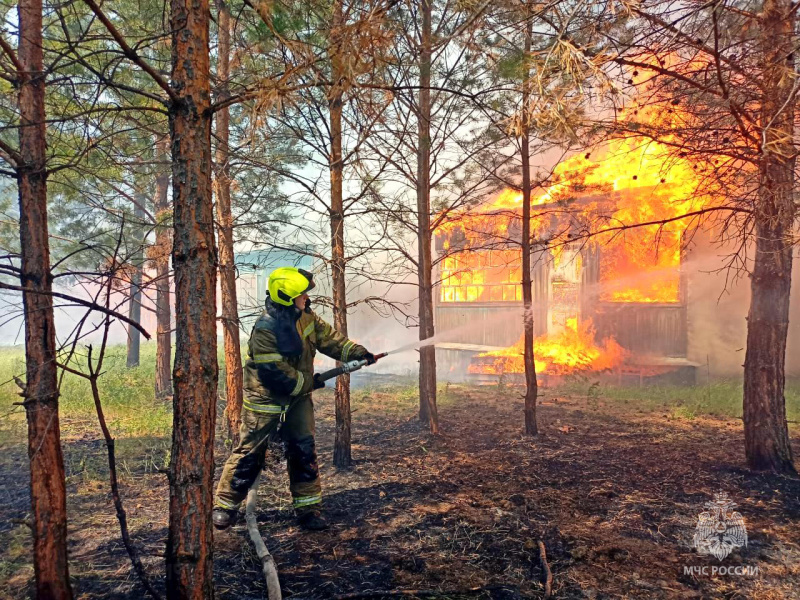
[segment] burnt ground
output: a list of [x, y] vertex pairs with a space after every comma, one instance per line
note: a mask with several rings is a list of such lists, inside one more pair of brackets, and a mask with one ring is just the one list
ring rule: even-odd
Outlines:
[[[374, 597], [422, 596], [440, 598], [538, 598], [543, 596], [537, 541], [544, 541], [554, 578], [554, 598], [746, 598], [773, 599], [800, 598], [800, 480], [747, 472], [743, 464], [742, 422], [725, 418], [674, 418], [665, 410], [637, 410], [635, 405], [593, 398], [545, 396], [539, 408], [540, 436], [531, 439], [521, 436], [522, 404], [518, 389], [449, 387], [441, 399], [441, 436], [433, 439], [417, 424], [409, 401], [402, 410], [389, 410], [400, 401], [394, 392], [354, 392], [354, 469], [337, 473], [330, 464], [333, 433], [331, 392], [317, 398], [318, 436], [330, 531], [310, 534], [297, 530], [290, 515], [286, 478], [279, 463], [274, 463], [261, 487], [260, 528], [276, 560], [285, 598]], [[76, 456], [103, 455], [103, 446], [94, 436], [65, 441], [69, 470], [71, 567], [77, 598], [143, 598], [144, 592], [133, 576], [122, 546], [106, 485], [101, 478], [80, 477]], [[18, 522], [27, 510], [26, 465], [23, 448], [5, 448], [0, 463], [0, 582], [0, 597], [24, 597], [30, 587], [26, 526]], [[131, 522], [131, 535], [143, 552], [146, 567], [163, 590], [163, 549], [166, 536], [167, 486], [154, 457], [151, 467], [122, 468], [124, 498]], [[266, 597], [259, 564], [243, 526], [216, 535], [215, 570], [217, 597], [224, 599]], [[690, 545], [699, 513], [718, 490], [728, 493], [746, 520], [749, 543], [722, 561], [697, 555]], [[688, 575], [685, 567], [757, 566], [757, 575]], [[792, 430], [796, 453], [800, 454], [800, 430]], [[228, 453], [220, 446], [218, 465]]]

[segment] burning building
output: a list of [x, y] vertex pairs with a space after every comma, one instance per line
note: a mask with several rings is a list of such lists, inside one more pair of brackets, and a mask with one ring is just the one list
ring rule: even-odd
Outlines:
[[[697, 222], [677, 217], [712, 205], [717, 200], [688, 161], [665, 161], [665, 153], [656, 143], [635, 147], [632, 142], [618, 142], [595, 160], [590, 154], [574, 157], [556, 169], [554, 183], [532, 200], [532, 269], [536, 372], [544, 383], [575, 372], [605, 372], [618, 381], [642, 381], [654, 377], [693, 383], [703, 355], [703, 342], [690, 337], [702, 328], [692, 321], [709, 312], [708, 273], [700, 265], [714, 255], [706, 235], [695, 236]], [[437, 230], [438, 280], [435, 302], [436, 331], [453, 331], [447, 343], [437, 344], [437, 368], [444, 377], [467, 373], [494, 379], [496, 375], [523, 373], [521, 237], [522, 193], [507, 189], [484, 204], [448, 216]], [[746, 306], [746, 293], [735, 308], [740, 315]], [[694, 311], [692, 303], [706, 307]], [[738, 330], [744, 332], [744, 318]], [[703, 366], [709, 361], [707, 349]]]

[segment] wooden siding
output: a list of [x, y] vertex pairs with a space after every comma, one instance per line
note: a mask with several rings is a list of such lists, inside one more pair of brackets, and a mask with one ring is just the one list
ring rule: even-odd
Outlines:
[[687, 357], [687, 345], [686, 306], [675, 304], [603, 303], [597, 305], [591, 314], [598, 340], [613, 336], [620, 345], [635, 354], [644, 355], [674, 357]]
[[581, 320], [589, 318], [593, 321], [598, 340], [608, 337], [614, 337], [621, 346], [635, 354], [647, 356], [676, 357], [686, 357], [688, 348], [687, 327], [687, 312], [685, 302], [686, 281], [682, 272], [680, 283], [680, 302], [676, 304], [622, 303], [599, 302], [599, 248], [594, 244], [589, 244], [583, 251], [583, 263], [581, 305]]
[[[453, 330], [456, 334], [447, 338], [448, 342], [506, 347], [515, 344], [523, 333], [522, 320], [523, 310], [521, 302], [442, 302], [437, 286], [434, 291], [435, 297], [435, 325], [437, 334]], [[534, 331], [536, 336], [546, 333], [549, 296], [548, 281], [549, 271], [545, 261], [536, 260], [532, 267], [534, 311]]]
[[[621, 346], [638, 355], [660, 357], [686, 357], [688, 349], [686, 295], [687, 284], [685, 275], [681, 275], [680, 302], [676, 304], [620, 303], [598, 302], [599, 250], [593, 243], [582, 249], [583, 266], [579, 299], [579, 316], [581, 320], [592, 319], [599, 340], [613, 336]], [[448, 342], [497, 346], [510, 346], [517, 342], [522, 332], [522, 303], [492, 303], [442, 302], [436, 290], [435, 317], [437, 333], [458, 330]], [[550, 272], [544, 260], [535, 261], [532, 271], [533, 280], [535, 336], [539, 336], [547, 332], [548, 308], [553, 300], [549, 284]]]
[[517, 342], [522, 332], [522, 304], [506, 304], [444, 303], [436, 306], [436, 328], [437, 332], [453, 331], [455, 335], [448, 337], [447, 342], [487, 345], [494, 346], [510, 346]]

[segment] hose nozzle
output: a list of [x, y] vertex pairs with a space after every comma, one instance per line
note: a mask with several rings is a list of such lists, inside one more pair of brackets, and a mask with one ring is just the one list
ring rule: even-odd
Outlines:
[[[364, 359], [357, 359], [342, 364], [338, 367], [324, 372], [317, 375], [317, 378], [322, 381], [328, 380], [343, 374], [350, 373], [358, 370], [367, 365], [367, 361]], [[376, 361], [381, 358], [386, 356], [389, 352], [385, 352], [374, 356]]]

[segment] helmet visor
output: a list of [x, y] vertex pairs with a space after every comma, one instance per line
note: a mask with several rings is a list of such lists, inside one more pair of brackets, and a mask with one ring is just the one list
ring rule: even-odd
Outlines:
[[309, 291], [315, 288], [317, 286], [313, 280], [313, 274], [303, 269], [298, 268], [298, 272], [305, 277], [308, 281], [308, 287], [301, 292], [301, 294]]

